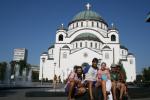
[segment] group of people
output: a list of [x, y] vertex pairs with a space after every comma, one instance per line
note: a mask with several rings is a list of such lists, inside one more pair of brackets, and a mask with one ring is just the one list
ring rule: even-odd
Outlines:
[[[107, 67], [105, 62], [102, 62], [100, 67], [98, 67], [98, 60], [97, 58], [93, 58], [92, 63], [92, 65], [80, 66], [74, 66], [74, 70], [68, 75], [67, 82], [65, 88], [65, 90], [68, 95], [68, 100], [73, 100], [77, 97], [82, 96], [86, 94], [88, 94], [88, 100], [123, 100], [123, 96], [127, 96], [127, 91], [126, 78], [126, 74], [124, 70], [123, 71], [120, 65], [114, 65], [116, 64], [111, 65], [111, 69], [108, 67]], [[101, 92], [98, 92], [99, 91]], [[100, 95], [101, 94], [103, 95]]]

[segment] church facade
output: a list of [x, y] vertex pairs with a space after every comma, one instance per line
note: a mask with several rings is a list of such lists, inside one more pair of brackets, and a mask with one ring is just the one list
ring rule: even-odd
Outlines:
[[75, 65], [80, 65], [87, 64], [91, 65], [92, 61], [95, 57], [99, 59], [99, 67], [102, 62], [106, 62], [107, 66], [110, 67], [112, 63], [113, 64], [117, 64], [120, 62], [122, 63], [125, 69], [127, 76], [127, 81], [129, 82], [133, 82], [136, 78], [136, 62], [135, 57], [132, 53], [128, 52], [128, 49], [120, 43], [119, 32], [114, 26], [114, 25], [109, 26], [105, 20], [97, 13], [96, 12], [91, 10], [89, 3], [86, 10], [82, 11], [75, 15], [71, 21], [69, 23], [67, 28], [65, 28], [62, 24], [61, 27], [57, 29], [55, 43], [49, 47], [47, 52], [42, 53], [40, 57], [40, 70], [39, 79], [46, 78], [49, 80], [53, 80], [54, 76], [55, 75], [60, 76], [61, 80], [62, 80], [66, 79], [68, 75]]

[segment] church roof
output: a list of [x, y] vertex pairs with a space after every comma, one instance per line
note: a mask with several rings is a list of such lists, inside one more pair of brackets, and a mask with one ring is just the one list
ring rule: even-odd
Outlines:
[[51, 45], [48, 49], [48, 50], [55, 47], [53, 46], [55, 45]]
[[67, 30], [62, 23], [61, 26], [59, 26], [57, 30]]
[[69, 48], [70, 49], [68, 45], [65, 45], [61, 48]]
[[93, 34], [89, 33], [84, 33], [80, 34], [77, 36], [76, 37], [72, 42], [82, 40], [91, 40], [101, 42], [101, 41], [98, 37]]
[[120, 45], [120, 48], [123, 49], [128, 50], [128, 48], [124, 47], [126, 46]]
[[42, 55], [44, 54], [48, 54], [48, 52], [43, 52]]
[[106, 22], [104, 20], [99, 14], [94, 11], [93, 12], [90, 8], [91, 6], [92, 5], [88, 4], [86, 5], [87, 9], [76, 14], [73, 18], [71, 22], [72, 23], [78, 21], [90, 20], [99, 21], [104, 23], [108, 26]]
[[105, 23], [107, 26], [107, 24], [102, 18], [99, 14], [94, 11], [90, 10], [84, 10], [86, 11], [82, 11], [77, 14], [73, 17], [72, 22], [86, 20], [90, 20], [99, 21]]
[[128, 55], [133, 55], [134, 57], [134, 54], [132, 53], [128, 53]]
[[104, 49], [112, 49], [107, 45], [102, 48]]

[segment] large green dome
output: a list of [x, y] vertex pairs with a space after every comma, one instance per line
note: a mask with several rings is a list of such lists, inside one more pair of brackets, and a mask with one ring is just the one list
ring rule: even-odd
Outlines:
[[106, 24], [106, 23], [99, 14], [93, 11], [89, 10], [84, 10], [86, 11], [82, 11], [75, 15], [73, 18], [72, 22], [86, 20], [93, 20], [103, 22]]

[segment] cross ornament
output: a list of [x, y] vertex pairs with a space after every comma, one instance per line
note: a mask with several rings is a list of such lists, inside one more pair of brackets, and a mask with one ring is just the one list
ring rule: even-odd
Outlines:
[[86, 5], [87, 10], [90, 10], [91, 5], [88, 3]]

